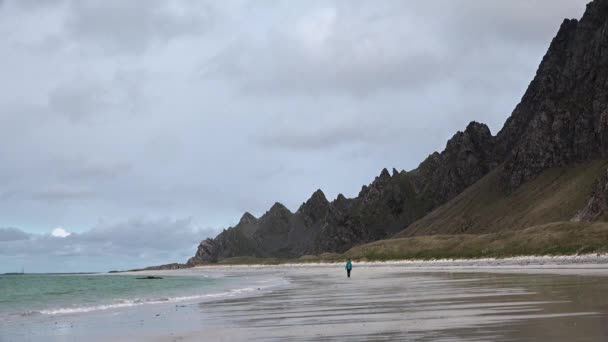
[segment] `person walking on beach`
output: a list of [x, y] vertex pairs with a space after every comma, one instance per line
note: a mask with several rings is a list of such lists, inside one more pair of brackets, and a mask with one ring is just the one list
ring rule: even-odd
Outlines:
[[345, 268], [347, 272], [347, 277], [350, 278], [351, 272], [353, 267], [352, 264], [351, 259], [348, 259], [346, 263]]

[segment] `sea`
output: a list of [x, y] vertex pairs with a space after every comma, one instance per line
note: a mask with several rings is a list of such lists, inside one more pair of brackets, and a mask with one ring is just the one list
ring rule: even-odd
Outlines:
[[266, 287], [280, 284], [280, 280], [266, 280], [225, 276], [215, 273], [211, 275], [197, 273], [190, 275], [163, 275], [161, 279], [139, 279], [143, 275], [101, 274], [16, 274], [0, 275], [0, 327], [3, 322], [19, 320], [26, 320], [30, 317], [45, 315], [53, 315], [74, 314], [138, 306], [168, 303], [178, 303], [225, 297], [231, 297], [259, 290]]

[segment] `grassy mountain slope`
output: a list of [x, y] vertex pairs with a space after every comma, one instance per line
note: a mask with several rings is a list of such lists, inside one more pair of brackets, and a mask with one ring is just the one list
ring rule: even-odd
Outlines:
[[486, 234], [467, 234], [420, 236], [383, 240], [355, 247], [336, 259], [351, 258], [357, 260], [384, 260], [458, 258], [507, 257], [526, 255], [569, 255], [591, 253], [608, 253], [608, 223], [604, 222], [589, 223], [585, 222], [556, 222], [518, 230], [504, 231]]
[[493, 171], [462, 193], [406, 228], [395, 237], [399, 238], [420, 235], [447, 234], [476, 234], [518, 229], [554, 222], [569, 221], [584, 205], [596, 180], [603, 174], [608, 166], [608, 162], [596, 160], [567, 167], [547, 169], [533, 180], [526, 183], [513, 192], [507, 194], [501, 186], [499, 177], [501, 166]]

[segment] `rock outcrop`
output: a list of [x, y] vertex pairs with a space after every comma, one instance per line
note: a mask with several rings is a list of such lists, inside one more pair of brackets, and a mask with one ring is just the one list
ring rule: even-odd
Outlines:
[[[295, 257], [311, 253], [342, 252], [355, 245], [392, 236], [432, 210], [455, 197], [493, 170], [499, 171], [500, 184], [505, 194], [513, 191], [548, 168], [570, 165], [577, 162], [608, 157], [608, 0], [596, 0], [588, 4], [582, 20], [565, 20], [551, 44], [526, 92], [500, 132], [494, 137], [486, 125], [474, 122], [470, 123], [463, 132], [457, 133], [448, 141], [444, 152], [431, 154], [417, 169], [409, 172], [384, 169], [369, 186], [364, 186], [357, 197], [348, 199], [341, 195], [330, 203], [319, 189], [294, 214], [278, 203], [258, 219], [247, 213], [236, 226], [226, 230], [213, 239], [207, 239], [201, 243], [195, 256], [188, 261], [189, 266], [237, 256], [280, 257]], [[580, 220], [593, 220], [603, 215], [608, 208], [607, 179], [600, 179], [587, 205], [576, 217]]]
[[421, 163], [419, 167], [413, 171], [417, 192], [426, 194], [434, 205], [439, 205], [454, 197], [481, 178], [501, 162], [502, 156], [495, 153], [495, 140], [487, 126], [476, 122], [471, 122], [463, 132], [457, 132], [448, 142], [445, 149], [442, 153], [434, 153]]
[[608, 213], [608, 169], [606, 173], [598, 179], [586, 204], [573, 218], [572, 221], [577, 222], [583, 221], [584, 222], [592, 222], [597, 220], [607, 213]]

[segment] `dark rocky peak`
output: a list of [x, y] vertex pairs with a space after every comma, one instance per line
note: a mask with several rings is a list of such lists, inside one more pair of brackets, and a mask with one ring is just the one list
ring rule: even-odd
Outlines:
[[393, 175], [391, 175], [385, 167], [369, 186], [363, 186], [357, 198], [368, 204], [372, 204], [382, 200], [386, 195], [388, 193], [392, 193], [399, 190], [399, 183], [401, 175], [396, 169], [393, 169]]
[[468, 124], [464, 132], [459, 131], [447, 142], [445, 150], [440, 154], [444, 159], [448, 159], [458, 157], [458, 153], [462, 151], [468, 151], [476, 149], [482, 152], [490, 152], [493, 144], [493, 137], [487, 125], [473, 121]]
[[269, 209], [264, 216], [273, 215], [288, 215], [292, 214], [291, 211], [282, 204], [278, 202], [274, 202], [276, 203]]
[[302, 204], [298, 210], [298, 213], [308, 213], [311, 211], [325, 210], [330, 204], [321, 190], [316, 190], [306, 202]]
[[494, 153], [495, 141], [487, 125], [475, 122], [470, 122], [464, 131], [459, 131], [447, 142], [445, 150], [440, 153], [434, 153], [421, 163], [419, 167], [411, 173], [416, 190], [437, 205], [447, 201], [478, 180], [499, 164], [501, 158]]
[[325, 194], [321, 191], [323, 190], [318, 189], [318, 190], [314, 192], [308, 202], [319, 203], [328, 203], [328, 199], [327, 201]]
[[289, 221], [293, 214], [282, 204], [277, 202], [262, 216], [261, 216], [258, 223], [263, 231], [267, 226], [276, 226], [277, 224], [282, 225]]
[[338, 194], [337, 198], [331, 203], [331, 208], [337, 213], [345, 213], [349, 211], [351, 207], [352, 204], [356, 202], [356, 199], [351, 199], [347, 198], [342, 194]]
[[371, 189], [376, 189], [386, 183], [390, 181], [391, 177], [391, 176], [386, 168], [384, 168], [381, 172], [379, 176], [376, 176], [371, 184], [367, 185], [363, 185], [358, 195], [358, 197], [364, 197], [369, 193]]
[[608, 15], [608, 1], [604, 0], [595, 0], [587, 4], [585, 14], [581, 20], [581, 24], [585, 27], [590, 27], [591, 29], [595, 29], [599, 27], [603, 24], [606, 19]]
[[307, 223], [311, 224], [325, 218], [326, 217], [331, 205], [321, 190], [316, 190], [312, 195], [309, 200], [308, 200], [300, 206], [297, 213], [303, 216]]
[[238, 224], [239, 225], [255, 223], [257, 220], [257, 218], [250, 213], [249, 212], [245, 212], [242, 216]]
[[377, 179], [382, 180], [387, 180], [391, 178], [391, 176], [389, 172], [385, 167], [381, 172]]
[[487, 138], [492, 136], [489, 127], [485, 124], [474, 121], [471, 121], [467, 126], [464, 132], [465, 135], [479, 139], [487, 139]]

